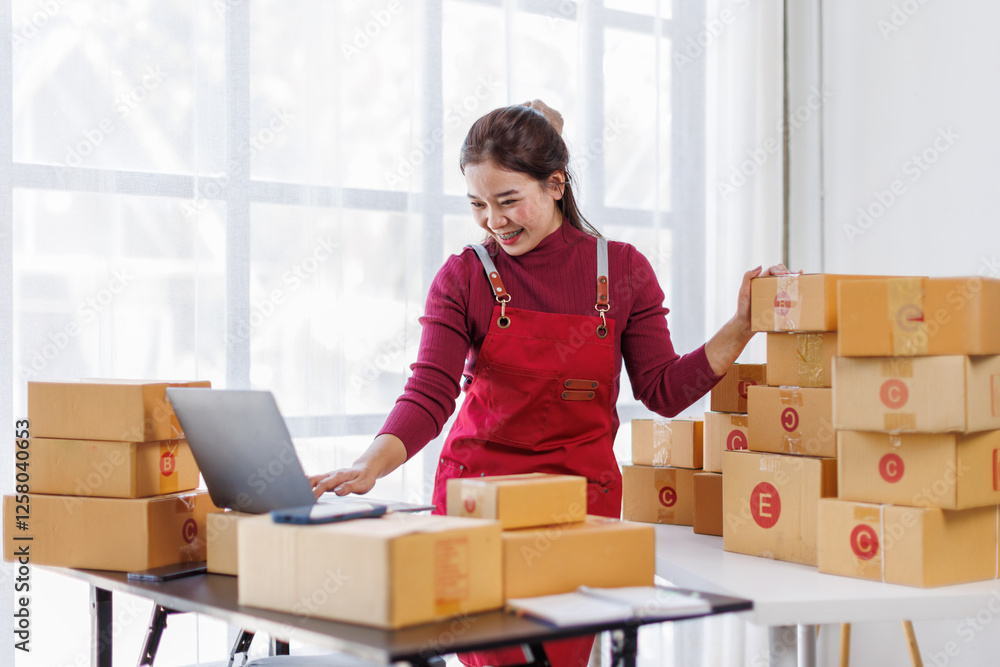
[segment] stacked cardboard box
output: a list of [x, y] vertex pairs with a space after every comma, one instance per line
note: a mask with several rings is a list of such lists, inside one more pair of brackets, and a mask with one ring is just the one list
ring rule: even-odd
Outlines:
[[748, 452], [725, 452], [723, 485], [726, 524], [723, 533], [725, 550], [813, 565], [818, 562], [816, 519], [820, 499], [837, 494], [836, 443], [832, 419], [832, 368], [838, 341], [837, 285], [847, 279], [874, 281], [876, 277], [817, 274], [763, 277], [752, 281], [751, 316], [753, 330], [767, 332], [767, 385], [748, 388]]
[[30, 432], [24, 490], [4, 498], [5, 534], [4, 559], [11, 560], [18, 549], [28, 545], [32, 564], [129, 571], [146, 569], [178, 562], [205, 560], [205, 514], [213, 507], [206, 493], [193, 491], [199, 483], [199, 472], [164, 392], [167, 386], [210, 386], [207, 382], [172, 383], [139, 381], [98, 380], [75, 382], [30, 382], [27, 389]]
[[840, 499], [823, 501], [820, 506], [820, 571], [923, 587], [997, 578], [1000, 484], [1000, 356], [1000, 293], [1000, 281], [972, 278], [894, 278], [866, 284], [841, 283], [839, 296], [843, 322], [834, 383], [834, 417], [839, 449]]
[[587, 515], [587, 481], [583, 476], [530, 474], [458, 479], [449, 480], [447, 494], [448, 515], [454, 516], [490, 518], [500, 521], [502, 526], [503, 593], [505, 598], [519, 598], [572, 592], [582, 585], [597, 587], [645, 586], [653, 584], [655, 547], [653, 528], [614, 519]]
[[704, 450], [704, 422], [699, 419], [637, 419], [632, 421], [632, 465], [623, 465], [623, 519], [630, 521], [693, 526], [695, 506], [695, 474], [702, 470]]
[[734, 364], [723, 378], [712, 390], [710, 400], [710, 411], [704, 412], [704, 437], [703, 472], [695, 474], [695, 495], [694, 532], [719, 536], [723, 535], [722, 488], [723, 452], [728, 451], [746, 451], [748, 444], [748, 426], [747, 407], [748, 391], [751, 386], [758, 386], [767, 384], [766, 364]]

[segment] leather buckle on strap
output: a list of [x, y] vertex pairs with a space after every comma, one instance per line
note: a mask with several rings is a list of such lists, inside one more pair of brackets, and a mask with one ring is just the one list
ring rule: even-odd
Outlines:
[[583, 401], [592, 400], [595, 396], [595, 392], [591, 391], [563, 391], [561, 395], [562, 399], [569, 401]]
[[587, 391], [596, 389], [599, 385], [597, 381], [581, 379], [568, 379], [564, 382], [564, 386], [566, 389], [577, 390], [587, 390]]

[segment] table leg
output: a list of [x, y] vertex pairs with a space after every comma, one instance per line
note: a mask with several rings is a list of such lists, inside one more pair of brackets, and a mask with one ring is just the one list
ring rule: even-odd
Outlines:
[[269, 655], [272, 656], [286, 656], [290, 654], [289, 643], [278, 639], [270, 638]]
[[90, 663], [92, 667], [112, 667], [112, 640], [113, 606], [112, 591], [90, 585], [91, 638], [91, 659]]
[[635, 667], [637, 655], [637, 627], [630, 627], [620, 630], [612, 631], [612, 658], [611, 663], [612, 667]]
[[798, 663], [799, 667], [816, 667], [817, 649], [816, 635], [817, 637], [816, 626], [812, 625], [800, 625], [797, 626], [797, 649]]

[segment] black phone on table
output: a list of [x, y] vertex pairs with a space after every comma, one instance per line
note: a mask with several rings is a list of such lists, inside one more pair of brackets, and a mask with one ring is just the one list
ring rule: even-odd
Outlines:
[[375, 518], [384, 515], [388, 508], [384, 505], [379, 505], [361, 501], [344, 501], [330, 504], [321, 503], [280, 510], [271, 511], [272, 520], [277, 523], [306, 524], [319, 524], [363, 518]]

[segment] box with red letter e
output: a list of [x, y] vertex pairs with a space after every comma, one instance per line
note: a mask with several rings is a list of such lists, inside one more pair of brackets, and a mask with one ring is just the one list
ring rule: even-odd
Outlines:
[[930, 587], [993, 579], [997, 577], [998, 549], [998, 508], [994, 506], [959, 510], [905, 507], [825, 499], [819, 502], [819, 550], [818, 565], [820, 572], [919, 587]]
[[723, 547], [728, 551], [811, 565], [817, 563], [817, 508], [820, 498], [837, 496], [836, 459], [733, 451], [723, 453]]
[[692, 526], [694, 507], [694, 475], [697, 471], [692, 469], [627, 465], [623, 465], [623, 519], [631, 521]]
[[716, 412], [704, 412], [704, 444], [703, 469], [707, 472], [722, 473], [722, 452], [727, 451], [739, 451], [748, 449], [748, 418], [746, 414]]

